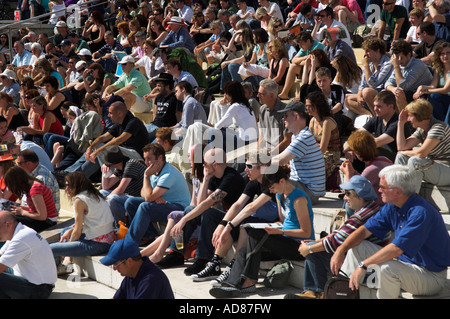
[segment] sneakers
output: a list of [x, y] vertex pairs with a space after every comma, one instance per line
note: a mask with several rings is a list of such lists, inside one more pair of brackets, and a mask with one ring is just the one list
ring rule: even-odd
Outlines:
[[227, 266], [223, 272], [215, 279], [210, 282], [213, 287], [220, 287], [223, 282], [227, 279], [231, 272], [231, 267], [229, 266]]
[[256, 285], [251, 285], [251, 286], [239, 289], [239, 288], [232, 287], [228, 286], [224, 286], [211, 288], [209, 292], [211, 296], [215, 297], [216, 298], [237, 298], [244, 294], [256, 293]]
[[73, 263], [70, 263], [66, 265], [62, 263], [60, 263], [57, 267], [57, 276], [62, 276], [70, 274], [74, 271]]
[[170, 250], [168, 254], [160, 261], [156, 264], [159, 268], [163, 269], [178, 266], [184, 265], [184, 256], [181, 254], [172, 250]]
[[207, 263], [205, 268], [203, 270], [196, 274], [191, 274], [191, 279], [192, 277], [194, 282], [201, 282], [209, 280], [214, 278], [221, 274], [220, 266], [220, 262], [214, 261], [212, 261]]
[[195, 262], [184, 270], [185, 275], [189, 276], [200, 273], [206, 266], [208, 262], [207, 260], [203, 259], [196, 259]]
[[283, 298], [286, 299], [323, 299], [323, 292], [316, 292], [309, 290], [307, 290], [299, 294], [288, 294]]

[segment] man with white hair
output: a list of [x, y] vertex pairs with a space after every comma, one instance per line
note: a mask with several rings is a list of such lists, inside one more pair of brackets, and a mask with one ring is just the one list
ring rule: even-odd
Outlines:
[[42, 46], [38, 43], [36, 42], [31, 45], [31, 52], [33, 56], [31, 58], [30, 62], [30, 66], [34, 66], [37, 60], [42, 57], [45, 57]]
[[[439, 211], [431, 204], [415, 193], [416, 182], [414, 173], [405, 166], [397, 165], [390, 165], [379, 172], [380, 179], [379, 190], [382, 195], [382, 200], [386, 203], [379, 212], [349, 236], [342, 245], [338, 247], [330, 262], [332, 272], [337, 275], [340, 269], [350, 276], [350, 288], [358, 290], [361, 280], [365, 275], [368, 267], [374, 268], [378, 286], [377, 297], [381, 299], [389, 299], [400, 298], [401, 289], [414, 295], [430, 296], [437, 294], [446, 283], [447, 268], [450, 264], [450, 238], [445, 224]], [[381, 236], [392, 230], [395, 236], [391, 243], [383, 247], [373, 244], [366, 240], [370, 235]]]

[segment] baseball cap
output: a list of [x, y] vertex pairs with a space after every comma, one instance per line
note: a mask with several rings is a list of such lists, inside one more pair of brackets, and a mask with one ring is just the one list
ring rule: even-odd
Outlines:
[[140, 255], [140, 250], [136, 242], [132, 240], [126, 238], [117, 241], [112, 244], [107, 255], [100, 260], [101, 263], [107, 266], [112, 265], [121, 260]]
[[4, 76], [8, 78], [8, 79], [15, 80], [16, 80], [16, 74], [13, 70], [7, 69], [5, 69], [0, 75], [0, 76]]
[[292, 111], [296, 112], [300, 114], [302, 113], [306, 113], [306, 108], [303, 102], [297, 101], [292, 101], [288, 103], [284, 109], [278, 111], [279, 113], [283, 113], [287, 111]]
[[78, 52], [79, 57], [80, 56], [92, 56], [92, 54], [90, 50], [84, 48], [82, 49]]
[[354, 190], [358, 196], [366, 200], [372, 200], [377, 198], [377, 195], [370, 181], [366, 178], [362, 176], [358, 175], [354, 175], [346, 182], [342, 184], [340, 184], [340, 188], [344, 190]]
[[65, 45], [70, 46], [72, 43], [69, 41], [71, 40], [65, 39], [60, 43], [61, 46]]
[[57, 29], [59, 27], [67, 27], [67, 26], [66, 22], [62, 21], [58, 21], [56, 24]]
[[126, 55], [128, 56], [124, 56], [121, 60], [122, 61], [118, 62], [119, 64], [134, 63], [136, 62], [134, 58], [132, 56]]

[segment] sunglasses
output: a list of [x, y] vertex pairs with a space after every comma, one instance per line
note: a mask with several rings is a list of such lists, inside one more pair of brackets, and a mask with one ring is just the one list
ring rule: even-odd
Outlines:
[[387, 2], [383, 2], [383, 5], [388, 6], [394, 4], [396, 3], [394, 2], [389, 3]]
[[250, 170], [251, 170], [256, 167], [258, 167], [256, 166], [258, 165], [247, 163], [245, 164], [247, 169]]

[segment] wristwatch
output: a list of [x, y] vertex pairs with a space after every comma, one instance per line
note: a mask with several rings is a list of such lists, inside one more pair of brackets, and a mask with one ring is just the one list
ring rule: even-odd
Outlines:
[[365, 270], [367, 270], [367, 268], [362, 260], [360, 263], [359, 261], [358, 267], [363, 268]]

